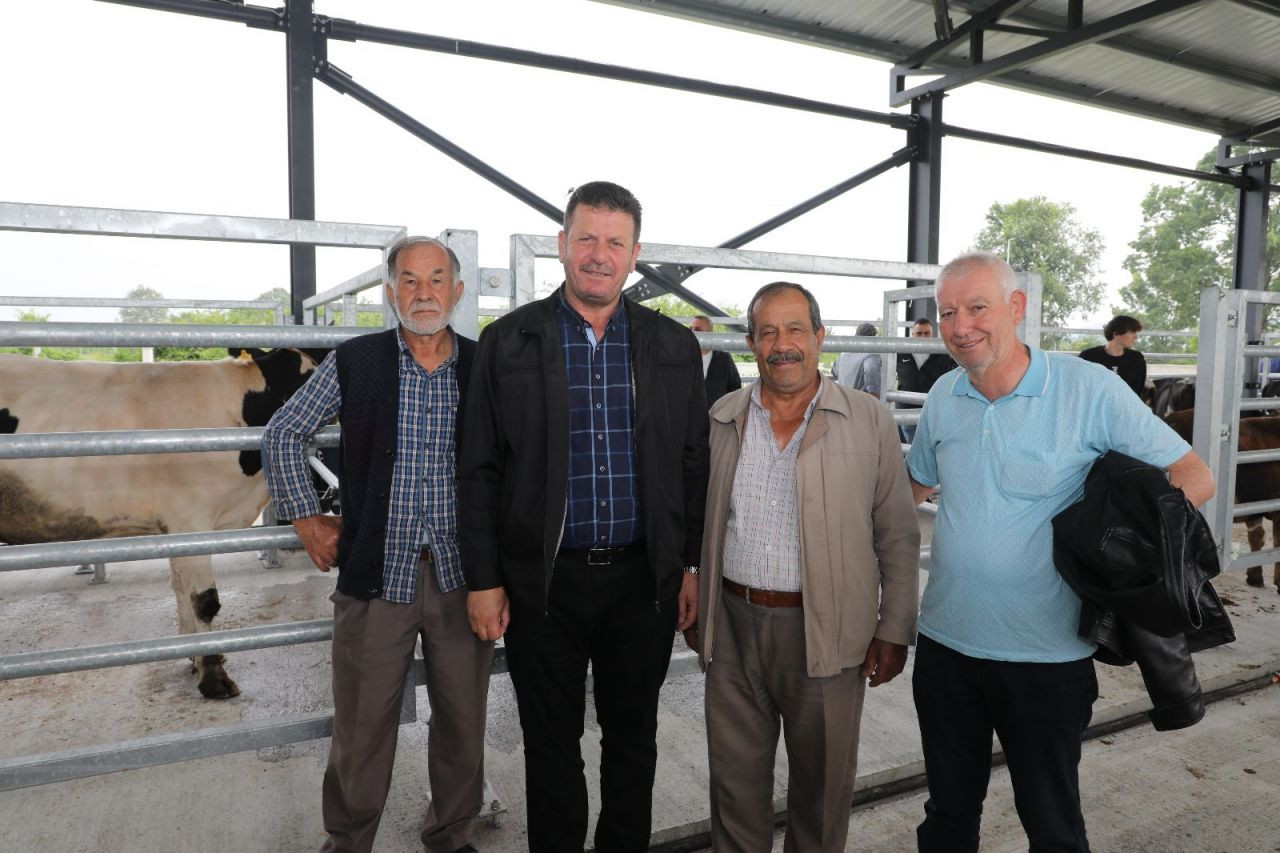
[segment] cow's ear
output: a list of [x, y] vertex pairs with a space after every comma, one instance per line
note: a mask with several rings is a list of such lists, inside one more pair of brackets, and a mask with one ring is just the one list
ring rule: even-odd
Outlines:
[[267, 356], [267, 352], [261, 349], [255, 348], [240, 348], [228, 348], [228, 354], [232, 357], [247, 361], [254, 361], [259, 360]]

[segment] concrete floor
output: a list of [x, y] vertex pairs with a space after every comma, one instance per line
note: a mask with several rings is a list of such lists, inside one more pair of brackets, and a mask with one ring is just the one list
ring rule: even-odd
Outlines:
[[[0, 793], [0, 851], [93, 851], [285, 853], [316, 850], [320, 843], [319, 789], [328, 743], [319, 740]], [[1272, 688], [1217, 703], [1200, 725], [1183, 732], [1157, 734], [1148, 725], [1087, 744], [1082, 775], [1091, 836], [1097, 850], [1205, 851], [1279, 850], [1280, 692]], [[185, 665], [176, 661], [0, 683], [0, 760], [164, 733], [325, 709], [329, 704], [327, 647], [315, 644], [232, 655], [227, 669], [244, 691], [237, 699], [215, 703], [200, 698]], [[164, 636], [176, 630], [166, 562], [148, 561], [109, 566], [110, 583], [93, 587], [64, 568], [0, 574], [0, 654]], [[700, 675], [672, 677], [663, 691], [660, 713], [660, 759], [655, 797], [654, 844], [696, 837], [707, 830], [706, 763]], [[293, 554], [280, 570], [264, 571], [249, 554], [215, 558], [224, 608], [217, 625], [225, 628], [326, 617], [333, 580], [312, 570], [304, 555]], [[1238, 643], [1196, 656], [1202, 684], [1211, 691], [1280, 670], [1280, 598], [1273, 589], [1254, 590], [1238, 574], [1218, 580], [1237, 627]], [[482, 823], [475, 843], [484, 851], [525, 850], [521, 740], [509, 679], [498, 675], [491, 688], [486, 758], [489, 779], [508, 812], [497, 827]], [[910, 779], [923, 771], [907, 677], [870, 693], [863, 723], [859, 789]], [[425, 727], [420, 723], [403, 726], [392, 791], [376, 849], [384, 853], [415, 850], [425, 790]], [[849, 850], [910, 850], [923, 798], [916, 794], [855, 811]], [[1094, 722], [1103, 723], [1141, 711], [1145, 699], [1136, 671], [1102, 668]], [[992, 780], [984, 850], [1025, 849], [1002, 770]], [[598, 768], [598, 729], [591, 718], [582, 746], [590, 780]], [[774, 795], [785, 796], [786, 758], [780, 749]], [[424, 691], [418, 691], [419, 717], [428, 716]]]

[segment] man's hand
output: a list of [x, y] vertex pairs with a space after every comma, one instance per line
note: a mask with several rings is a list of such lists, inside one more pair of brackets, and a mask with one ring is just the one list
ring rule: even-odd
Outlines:
[[696, 623], [698, 611], [699, 583], [699, 576], [689, 572], [684, 572], [682, 584], [678, 599], [678, 613], [677, 630], [685, 631]]
[[493, 641], [502, 637], [506, 632], [510, 618], [509, 603], [503, 586], [485, 590], [475, 590], [468, 592], [467, 601], [468, 618], [473, 631], [481, 641]]
[[873, 638], [868, 648], [863, 668], [868, 678], [868, 687], [875, 687], [890, 681], [903, 671], [907, 657], [907, 647], [882, 640], [878, 638]]
[[336, 565], [339, 537], [342, 523], [340, 516], [315, 515], [293, 520], [292, 524], [303, 546], [317, 568], [323, 572], [327, 572]]
[[913, 503], [917, 506], [925, 501], [930, 496], [937, 491], [937, 487], [931, 487], [925, 486], [917, 482], [913, 479], [910, 479]]

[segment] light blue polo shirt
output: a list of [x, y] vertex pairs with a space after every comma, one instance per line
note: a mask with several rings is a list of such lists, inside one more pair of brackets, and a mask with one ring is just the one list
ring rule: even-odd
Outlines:
[[1052, 517], [1079, 499], [1092, 464], [1111, 449], [1166, 469], [1191, 449], [1173, 430], [1156, 417], [1115, 373], [1076, 357], [1048, 353], [1030, 346], [1031, 366], [1012, 393], [991, 402], [974, 388], [960, 367], [939, 378], [929, 393], [907, 462], [909, 475], [921, 485], [942, 487], [932, 542], [930, 571], [922, 602], [919, 630], [928, 637], [968, 656], [1008, 661], [1063, 662], [1090, 656], [1096, 647], [1076, 637], [1081, 603], [1054, 569]]

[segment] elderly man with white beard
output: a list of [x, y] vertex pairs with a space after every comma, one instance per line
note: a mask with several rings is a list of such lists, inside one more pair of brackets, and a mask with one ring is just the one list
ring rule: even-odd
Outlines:
[[[280, 517], [292, 520], [304, 547], [320, 572], [339, 568], [334, 604], [333, 659], [334, 728], [323, 786], [323, 818], [328, 837], [321, 851], [371, 851], [390, 785], [403, 687], [418, 635], [422, 638], [432, 716], [429, 723], [428, 766], [432, 795], [421, 837], [426, 851], [470, 851], [471, 824], [482, 803], [485, 712], [494, 643], [478, 639], [470, 630], [457, 532], [455, 452], [475, 343], [449, 328], [452, 313], [464, 289], [458, 259], [448, 247], [428, 237], [408, 237], [388, 251], [386, 297], [400, 322], [398, 328], [349, 339], [328, 356], [303, 388], [271, 418], [263, 438], [264, 469]], [[317, 431], [338, 416], [342, 427], [341, 517], [320, 515], [305, 457], [306, 447]]]

